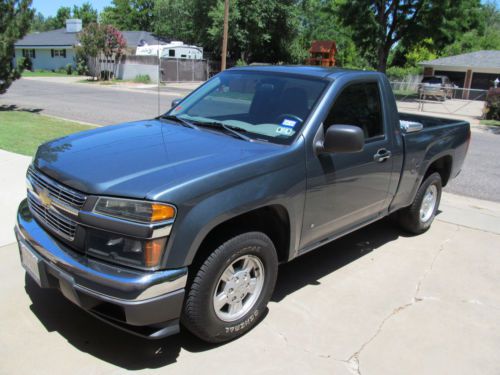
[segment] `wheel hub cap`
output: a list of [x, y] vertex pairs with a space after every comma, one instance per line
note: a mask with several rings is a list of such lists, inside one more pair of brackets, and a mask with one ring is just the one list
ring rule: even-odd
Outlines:
[[249, 312], [255, 304], [262, 291], [264, 282], [264, 270], [263, 265], [259, 258], [253, 255], [245, 255], [232, 262], [224, 271], [220, 277], [213, 296], [213, 304], [216, 315], [223, 321], [234, 321], [239, 319]]
[[420, 211], [420, 220], [423, 222], [427, 222], [432, 216], [434, 212], [437, 201], [437, 189], [435, 185], [430, 185], [426, 190], [424, 196], [422, 200]]

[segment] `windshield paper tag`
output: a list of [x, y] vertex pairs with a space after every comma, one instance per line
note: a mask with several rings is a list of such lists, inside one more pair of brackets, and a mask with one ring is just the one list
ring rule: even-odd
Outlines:
[[294, 132], [292, 128], [288, 127], [283, 127], [279, 126], [281, 127], [276, 128], [276, 132], [279, 134], [288, 135], [292, 135]]
[[280, 125], [288, 128], [292, 128], [296, 125], [297, 121], [292, 120], [288, 119], [284, 119]]

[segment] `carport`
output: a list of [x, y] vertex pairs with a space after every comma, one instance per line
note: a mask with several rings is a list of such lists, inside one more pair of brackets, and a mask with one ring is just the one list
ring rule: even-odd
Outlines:
[[420, 63], [424, 70], [424, 76], [437, 75], [444, 75], [449, 77], [451, 82], [463, 89], [462, 99], [468, 99], [471, 94], [470, 89], [481, 90], [487, 90], [494, 86], [493, 82], [496, 78], [500, 79], [500, 50], [483, 50], [464, 54], [446, 57]]

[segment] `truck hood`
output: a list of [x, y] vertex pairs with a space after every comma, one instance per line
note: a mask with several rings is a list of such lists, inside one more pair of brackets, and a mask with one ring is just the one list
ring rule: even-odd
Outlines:
[[149, 192], [161, 186], [165, 188], [180, 185], [207, 175], [211, 175], [220, 170], [226, 170], [283, 151], [283, 146], [256, 142], [249, 142], [204, 129], [190, 129], [161, 120], [147, 120], [100, 128], [64, 137], [41, 145], [38, 150], [34, 160], [35, 166], [45, 174], [68, 186], [85, 193], [136, 198], [146, 198]]

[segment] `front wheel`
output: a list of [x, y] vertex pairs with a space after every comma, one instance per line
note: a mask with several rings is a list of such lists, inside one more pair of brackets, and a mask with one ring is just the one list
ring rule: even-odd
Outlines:
[[276, 251], [273, 243], [268, 236], [260, 232], [249, 232], [234, 237], [221, 245], [210, 254], [197, 271], [187, 295], [182, 318], [183, 325], [194, 334], [206, 342], [219, 343], [234, 339], [244, 334], [256, 325], [265, 309], [274, 289], [277, 275], [278, 261]]
[[434, 219], [439, 206], [442, 189], [442, 181], [439, 173], [432, 173], [423, 181], [418, 190], [412, 205], [400, 210], [395, 213], [394, 218], [403, 229], [414, 234], [420, 234], [428, 230]]

